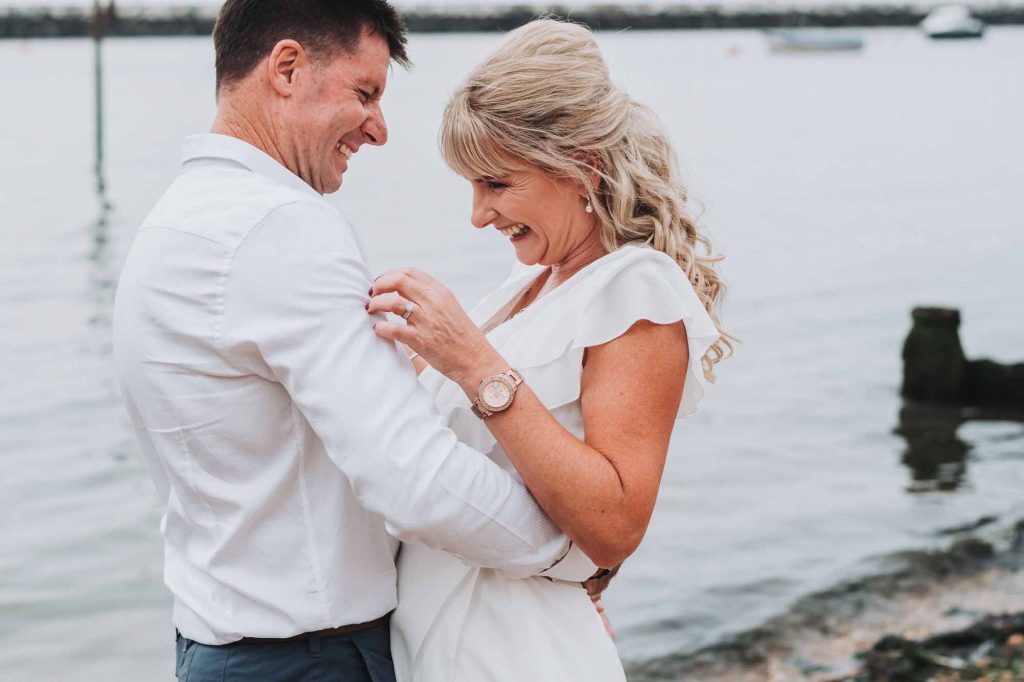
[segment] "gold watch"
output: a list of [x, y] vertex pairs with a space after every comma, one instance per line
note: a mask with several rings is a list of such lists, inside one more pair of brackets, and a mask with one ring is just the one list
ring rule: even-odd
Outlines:
[[504, 373], [488, 377], [482, 380], [479, 387], [477, 396], [471, 408], [474, 414], [480, 418], [485, 419], [495, 413], [506, 410], [513, 402], [518, 387], [523, 381], [521, 374], [515, 369], [510, 369]]

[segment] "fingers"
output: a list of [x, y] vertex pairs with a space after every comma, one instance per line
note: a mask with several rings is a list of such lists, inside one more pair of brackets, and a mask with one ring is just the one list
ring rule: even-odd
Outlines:
[[600, 614], [602, 620], [606, 631], [611, 640], [615, 641], [616, 638], [615, 633], [607, 616], [607, 614], [602, 611]]
[[615, 639], [615, 634], [612, 628], [603, 604], [599, 597], [592, 600], [595, 607], [603, 623], [605, 629], [609, 637], [614, 641]]
[[599, 616], [609, 637], [614, 641], [615, 639], [615, 634], [612, 628], [603, 604], [599, 598], [595, 598], [593, 602]]
[[380, 294], [372, 297], [369, 302], [367, 308], [367, 312], [371, 314], [380, 313], [390, 313], [400, 316], [404, 314], [406, 309], [406, 304], [410, 302], [397, 293], [391, 292]]
[[373, 327], [374, 332], [380, 337], [389, 340], [396, 341], [402, 343], [416, 351], [417, 347], [415, 344], [416, 338], [416, 334], [412, 327], [403, 323], [385, 322], [378, 322]]
[[371, 297], [384, 293], [395, 292], [407, 299], [417, 303], [432, 280], [426, 274], [412, 268], [403, 268], [386, 271], [374, 280], [370, 291]]

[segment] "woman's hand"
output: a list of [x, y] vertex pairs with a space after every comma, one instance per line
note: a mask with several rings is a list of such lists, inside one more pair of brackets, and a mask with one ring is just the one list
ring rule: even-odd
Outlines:
[[592, 596], [592, 601], [602, 621], [606, 631], [612, 641], [614, 641], [616, 637], [600, 597], [594, 598]]
[[374, 326], [375, 333], [383, 338], [401, 342], [418, 354], [438, 371], [473, 392], [488, 372], [495, 374], [507, 369], [500, 357], [449, 290], [427, 274], [411, 268], [388, 270], [374, 281], [367, 310], [371, 314], [387, 312], [400, 316], [411, 310], [404, 321], [379, 321]]

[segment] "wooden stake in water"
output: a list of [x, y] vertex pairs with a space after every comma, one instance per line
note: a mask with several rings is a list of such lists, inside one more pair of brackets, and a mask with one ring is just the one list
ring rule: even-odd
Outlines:
[[101, 201], [105, 201], [105, 185], [103, 169], [103, 98], [102, 75], [102, 42], [105, 31], [105, 13], [101, 7], [99, 0], [94, 0], [92, 23], [92, 35], [94, 42], [94, 72], [95, 94], [95, 173], [97, 185], [97, 191], [101, 197]]

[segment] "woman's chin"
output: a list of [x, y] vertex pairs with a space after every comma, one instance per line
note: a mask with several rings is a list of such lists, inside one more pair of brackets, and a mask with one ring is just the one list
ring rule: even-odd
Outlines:
[[527, 238], [521, 241], [517, 240], [512, 241], [517, 260], [524, 265], [532, 266], [539, 264], [543, 255], [543, 250], [537, 248], [537, 243], [530, 243], [535, 241], [530, 234]]
[[516, 246], [515, 251], [516, 258], [522, 265], [531, 266], [539, 264], [539, 256], [528, 249], [524, 249]]

